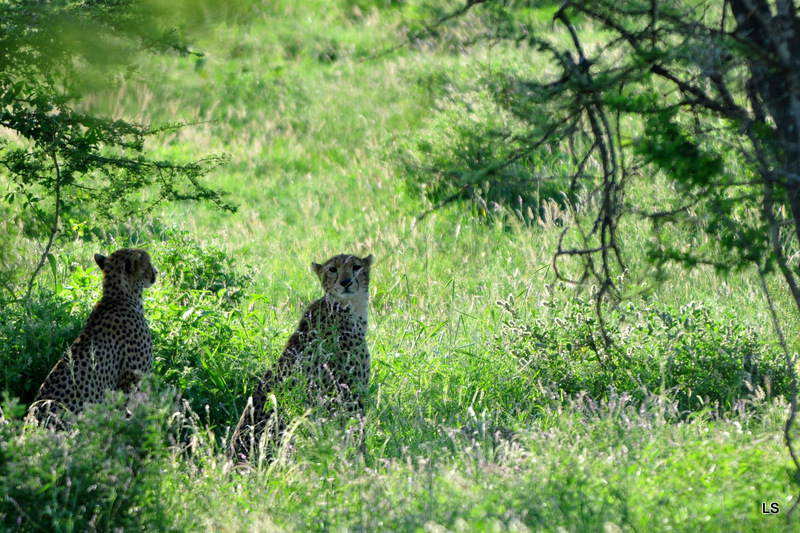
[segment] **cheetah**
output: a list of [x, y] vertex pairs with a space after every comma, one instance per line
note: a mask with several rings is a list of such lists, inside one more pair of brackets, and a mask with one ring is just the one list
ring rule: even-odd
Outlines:
[[275, 367], [266, 372], [244, 410], [234, 432], [229, 449], [229, 456], [235, 460], [247, 460], [253, 450], [257, 450], [264, 434], [273, 442], [285, 431], [285, 421], [273, 412], [273, 395], [298, 384], [303, 390], [306, 405], [335, 415], [361, 418], [364, 410], [363, 398], [367, 390], [370, 374], [370, 356], [366, 342], [369, 292], [370, 269], [373, 259], [372, 254], [364, 258], [344, 254], [333, 257], [323, 264], [311, 263], [312, 270], [320, 279], [325, 295], [309, 305], [303, 313], [297, 329], [290, 337]]
[[77, 414], [89, 403], [96, 403], [102, 401], [107, 390], [120, 390], [127, 393], [135, 389], [142, 375], [152, 370], [153, 362], [152, 338], [144, 315], [143, 289], [152, 286], [156, 279], [157, 271], [152, 264], [147, 252], [140, 249], [119, 249], [108, 257], [98, 254], [93, 257], [103, 274], [102, 297], [95, 305], [87, 320], [84, 330], [53, 368], [41, 386], [29, 412], [39, 423], [58, 428], [64, 427], [61, 415], [67, 410]]

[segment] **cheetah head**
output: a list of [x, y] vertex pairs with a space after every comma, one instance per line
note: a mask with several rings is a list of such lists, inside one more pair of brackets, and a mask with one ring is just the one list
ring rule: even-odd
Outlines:
[[151, 262], [150, 257], [146, 251], [139, 249], [121, 249], [114, 252], [108, 257], [98, 254], [93, 257], [104, 275], [103, 284], [103, 291], [115, 292], [120, 290], [127, 293], [132, 292], [140, 295], [143, 289], [152, 286], [156, 279], [157, 271]]
[[323, 264], [312, 263], [312, 269], [319, 277], [326, 294], [334, 300], [345, 304], [352, 303], [357, 305], [367, 303], [369, 291], [370, 267], [373, 261], [372, 255], [362, 258], [351, 255], [342, 254], [333, 257]]

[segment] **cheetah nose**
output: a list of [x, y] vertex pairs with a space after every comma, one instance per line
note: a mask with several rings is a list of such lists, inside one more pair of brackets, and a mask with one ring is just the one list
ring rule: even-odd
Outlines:
[[349, 278], [345, 278], [340, 281], [340, 283], [344, 288], [348, 288], [353, 282], [353, 280]]

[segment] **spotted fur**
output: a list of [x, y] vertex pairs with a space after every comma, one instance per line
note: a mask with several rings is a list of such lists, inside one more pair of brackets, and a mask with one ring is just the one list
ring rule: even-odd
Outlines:
[[243, 412], [232, 437], [230, 452], [238, 460], [248, 459], [252, 451], [257, 449], [265, 434], [272, 439], [280, 437], [285, 428], [285, 420], [275, 416], [270, 396], [290, 382], [301, 383], [305, 388], [306, 405], [349, 417], [363, 415], [363, 402], [370, 376], [370, 357], [366, 342], [370, 271], [373, 259], [371, 255], [364, 258], [344, 254], [335, 256], [322, 264], [312, 263], [312, 270], [320, 279], [325, 295], [308, 306], [304, 312], [297, 329], [291, 336], [275, 367], [266, 373]]
[[152, 370], [153, 354], [151, 334], [144, 316], [143, 290], [155, 282], [157, 273], [146, 251], [138, 249], [121, 249], [107, 257], [96, 253], [94, 259], [103, 273], [103, 293], [87, 320], [84, 330], [50, 372], [41, 387], [31, 407], [31, 413], [39, 422], [59, 427], [63, 426], [59, 416], [66, 410], [78, 413], [89, 403], [96, 403], [102, 400], [107, 390], [118, 390], [129, 392], [136, 388], [142, 375]]

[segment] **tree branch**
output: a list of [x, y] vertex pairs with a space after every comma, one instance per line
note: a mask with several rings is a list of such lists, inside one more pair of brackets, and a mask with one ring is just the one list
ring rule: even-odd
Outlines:
[[57, 139], [54, 138], [53, 143], [49, 152], [53, 162], [56, 179], [54, 192], [55, 196], [55, 205], [52, 225], [48, 241], [36, 267], [31, 275], [27, 285], [26, 299], [26, 308], [29, 315], [31, 311], [30, 300], [34, 283], [49, 254], [56, 236], [59, 230], [59, 221], [61, 202], [61, 188], [62, 184], [61, 173], [56, 150]]

